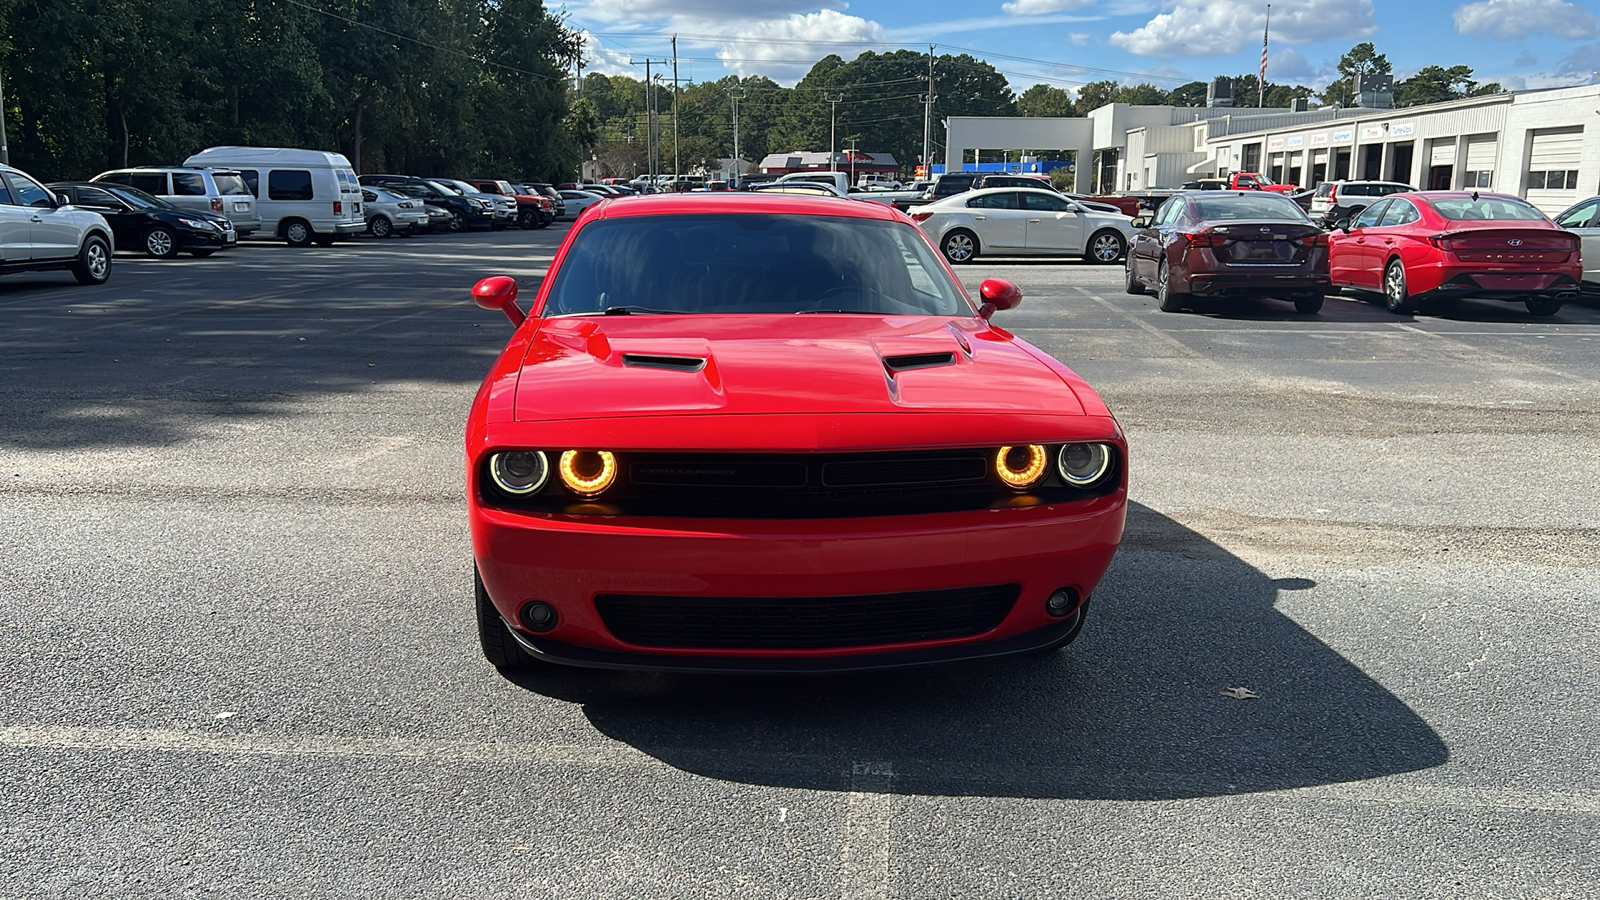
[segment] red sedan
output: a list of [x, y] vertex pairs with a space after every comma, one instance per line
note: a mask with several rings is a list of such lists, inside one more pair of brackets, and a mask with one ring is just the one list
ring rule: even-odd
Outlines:
[[506, 311], [516, 330], [475, 397], [466, 428], [467, 479], [481, 644], [489, 661], [504, 671], [546, 660], [584, 666], [709, 671], [813, 672], [889, 667], [1050, 650], [1072, 641], [1124, 531], [1128, 461], [1124, 434], [1098, 395], [1070, 369], [988, 321], [1022, 299], [1014, 283], [988, 279], [974, 304], [912, 221], [886, 206], [832, 198], [709, 193], [613, 200], [584, 212], [566, 239], [525, 315], [510, 277], [486, 277], [472, 291], [480, 306]]
[[1427, 191], [1395, 194], [1374, 203], [1344, 227], [1336, 227], [1329, 237], [1329, 267], [1332, 286], [1382, 293], [1389, 311], [1407, 315], [1427, 300], [1457, 297], [1480, 297], [1525, 303], [1531, 315], [1554, 315], [1566, 300], [1577, 299], [1582, 273], [1579, 238], [1561, 228], [1527, 202], [1510, 195], [1454, 191]]

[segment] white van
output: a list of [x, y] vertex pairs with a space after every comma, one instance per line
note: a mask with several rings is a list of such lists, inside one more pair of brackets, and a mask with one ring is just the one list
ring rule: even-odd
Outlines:
[[239, 172], [256, 200], [256, 211], [261, 217], [263, 231], [283, 238], [290, 246], [303, 247], [315, 242], [325, 247], [337, 239], [366, 231], [361, 189], [349, 160], [343, 154], [299, 149], [226, 146], [210, 148], [187, 158], [183, 166], [224, 168]]

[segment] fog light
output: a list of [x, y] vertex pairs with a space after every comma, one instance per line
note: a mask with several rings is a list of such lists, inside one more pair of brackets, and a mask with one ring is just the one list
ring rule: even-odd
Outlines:
[[1075, 611], [1079, 604], [1080, 595], [1076, 589], [1068, 587], [1057, 590], [1048, 597], [1046, 603], [1046, 610], [1052, 617], [1065, 617]]
[[550, 630], [556, 625], [558, 617], [554, 607], [542, 601], [530, 601], [521, 608], [519, 615], [522, 625], [528, 630], [536, 632], [545, 632]]
[[569, 490], [583, 497], [594, 497], [606, 490], [615, 480], [617, 473], [616, 457], [609, 451], [584, 451], [568, 450], [561, 455], [559, 463], [560, 474], [563, 482]]
[[1047, 469], [1047, 455], [1044, 447], [1040, 445], [999, 447], [994, 459], [994, 470], [1002, 481], [1012, 488], [1020, 490], [1029, 488], [1041, 479]]

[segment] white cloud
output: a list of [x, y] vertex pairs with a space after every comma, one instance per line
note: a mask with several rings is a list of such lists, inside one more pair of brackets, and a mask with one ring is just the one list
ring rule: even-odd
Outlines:
[[1029, 16], [1046, 14], [1079, 9], [1089, 5], [1097, 0], [1010, 0], [1002, 4], [1003, 11], [1011, 15], [1020, 16]]
[[[1111, 43], [1138, 55], [1174, 57], [1228, 55], [1257, 44], [1267, 19], [1264, 6], [1229, 0], [1178, 0], [1171, 10], [1157, 15], [1133, 32], [1114, 32], [1110, 38]], [[1280, 0], [1272, 10], [1271, 31], [1272, 41], [1292, 44], [1339, 38], [1364, 38], [1376, 33], [1372, 0]]]
[[793, 85], [812, 68], [813, 62], [797, 62], [801, 60], [814, 61], [834, 52], [847, 59], [859, 54], [857, 49], [841, 47], [837, 42], [862, 41], [886, 41], [887, 35], [880, 23], [825, 9], [812, 13], [791, 15], [782, 19], [742, 23], [731, 29], [732, 36], [740, 38], [740, 43], [721, 43], [716, 53], [727, 69], [741, 75], [763, 74], [782, 84]]
[[1068, 38], [1070, 43], [1075, 46], [1086, 46], [1090, 37], [1088, 33], [1074, 32], [1069, 34]]
[[600, 40], [585, 29], [579, 35], [583, 43], [584, 73], [597, 72], [608, 76], [623, 75], [642, 79], [642, 74], [630, 62], [630, 54], [605, 47]]
[[1600, 34], [1600, 18], [1566, 0], [1484, 0], [1459, 6], [1453, 15], [1457, 33], [1506, 40], [1520, 39], [1531, 33], [1545, 31], [1562, 38], [1582, 38]]
[[1270, 54], [1267, 75], [1268, 82], [1278, 84], [1290, 82], [1300, 82], [1313, 78], [1318, 74], [1307, 58], [1300, 52], [1292, 47], [1287, 47]]

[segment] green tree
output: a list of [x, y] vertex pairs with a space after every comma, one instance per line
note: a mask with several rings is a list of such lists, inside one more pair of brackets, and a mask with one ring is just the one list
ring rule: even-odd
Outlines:
[[1423, 67], [1410, 77], [1395, 84], [1395, 106], [1405, 107], [1495, 93], [1499, 93], [1504, 89], [1497, 83], [1479, 84], [1472, 78], [1473, 70], [1470, 66], [1457, 65], [1446, 68], [1435, 65]]
[[1024, 92], [1016, 101], [1017, 114], [1026, 117], [1065, 117], [1075, 115], [1076, 111], [1070, 94], [1064, 89], [1044, 84], [1036, 84]]
[[1079, 88], [1076, 106], [1078, 115], [1085, 116], [1094, 109], [1116, 101], [1120, 91], [1120, 85], [1115, 81], [1107, 80], [1088, 83]]
[[1168, 102], [1174, 106], [1191, 107], [1205, 107], [1207, 100], [1208, 86], [1206, 82], [1196, 81], [1182, 85], [1170, 92], [1168, 96]]
[[1375, 45], [1369, 42], [1363, 42], [1356, 45], [1341, 57], [1337, 67], [1341, 77], [1331, 82], [1320, 94], [1323, 104], [1338, 103], [1349, 107], [1354, 101], [1354, 80], [1357, 76], [1372, 74], [1391, 74], [1392, 68], [1385, 55], [1376, 52]]
[[1149, 83], [1141, 83], [1135, 85], [1124, 87], [1119, 90], [1116, 102], [1137, 105], [1167, 105], [1169, 97], [1168, 93]]

